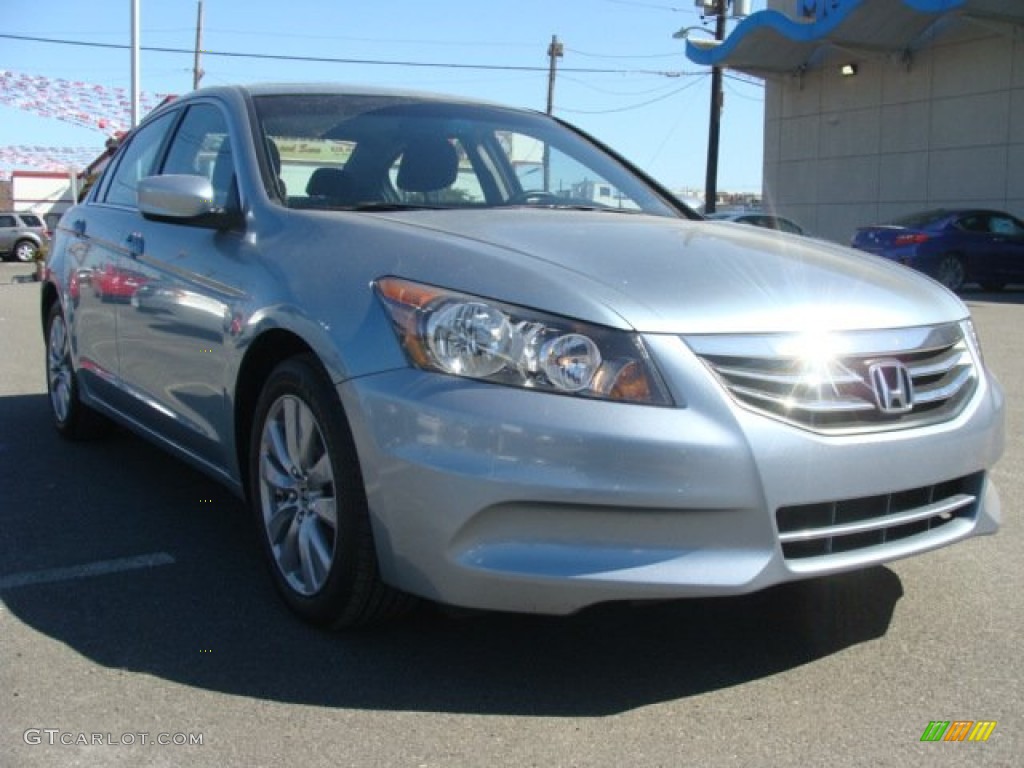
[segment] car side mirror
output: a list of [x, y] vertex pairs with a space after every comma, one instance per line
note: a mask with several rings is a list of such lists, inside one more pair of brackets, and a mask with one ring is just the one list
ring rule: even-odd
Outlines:
[[143, 216], [150, 219], [217, 228], [229, 228], [241, 219], [238, 214], [217, 206], [214, 202], [214, 191], [210, 180], [204, 176], [180, 174], [167, 174], [140, 179], [137, 189], [137, 200], [139, 209]]

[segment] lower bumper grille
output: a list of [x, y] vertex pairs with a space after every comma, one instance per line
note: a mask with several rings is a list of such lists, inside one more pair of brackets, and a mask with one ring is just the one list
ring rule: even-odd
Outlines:
[[822, 503], [783, 507], [776, 511], [776, 521], [784, 556], [788, 561], [846, 553], [881, 545], [934, 531], [956, 520], [971, 520], [975, 517], [985, 473], [979, 472], [959, 479], [890, 494]]

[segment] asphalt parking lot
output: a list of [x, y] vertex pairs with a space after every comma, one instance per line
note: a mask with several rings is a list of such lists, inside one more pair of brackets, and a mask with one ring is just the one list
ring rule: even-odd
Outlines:
[[[126, 433], [87, 445], [62, 442], [49, 425], [35, 284], [13, 281], [31, 268], [0, 263], [0, 766], [313, 766], [1017, 766], [1024, 751], [1024, 664], [1018, 641], [1024, 631], [1021, 513], [1024, 503], [1024, 292], [967, 293], [990, 364], [1007, 390], [1007, 452], [994, 473], [1004, 502], [1000, 534], [852, 575], [789, 585], [746, 597], [655, 604], [604, 606], [567, 618], [425, 611], [393, 626], [345, 634], [320, 633], [293, 620], [275, 596], [239, 502], [214, 483]], [[935, 720], [996, 721], [985, 743], [920, 741], [924, 729]]]

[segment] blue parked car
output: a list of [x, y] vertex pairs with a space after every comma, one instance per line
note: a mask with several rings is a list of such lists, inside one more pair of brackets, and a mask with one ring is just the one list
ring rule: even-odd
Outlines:
[[959, 291], [966, 283], [975, 282], [986, 290], [1000, 290], [1009, 283], [1024, 282], [1024, 222], [1003, 211], [976, 209], [945, 210], [939, 209], [909, 215], [887, 224], [859, 228], [851, 241], [852, 247], [888, 258], [928, 274], [953, 291]]

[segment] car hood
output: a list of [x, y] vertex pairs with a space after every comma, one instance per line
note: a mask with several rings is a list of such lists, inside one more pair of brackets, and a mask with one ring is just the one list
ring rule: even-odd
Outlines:
[[[925, 325], [962, 319], [969, 313], [959, 299], [934, 282], [909, 269], [863, 253], [821, 241], [726, 222], [694, 221], [636, 214], [556, 209], [524, 209], [469, 211], [465, 209], [372, 214], [417, 230], [459, 249], [473, 247], [485, 266], [451, 287], [601, 323], [613, 314], [640, 332], [685, 334], [874, 329]], [[517, 265], [514, 273], [505, 269], [510, 262]]]

